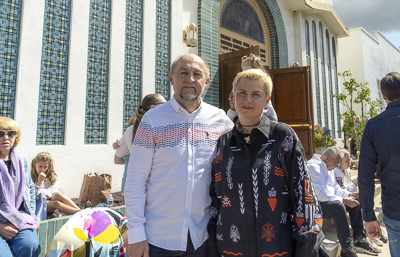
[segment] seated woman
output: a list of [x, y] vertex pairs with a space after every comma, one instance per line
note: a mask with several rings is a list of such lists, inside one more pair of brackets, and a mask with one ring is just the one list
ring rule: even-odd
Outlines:
[[127, 219], [119, 212], [107, 207], [94, 207], [82, 210], [72, 215], [66, 224], [64, 224], [54, 237], [47, 251], [46, 257], [63, 257], [72, 256], [76, 257], [99, 256], [109, 256], [111, 257], [124, 256], [125, 250], [124, 245], [127, 245], [127, 238], [125, 233], [127, 230]]
[[341, 149], [344, 155], [345, 156], [341, 159], [340, 166], [335, 168], [334, 169], [335, 177], [337, 182], [341, 187], [341, 188], [345, 189], [350, 192], [356, 192], [357, 190], [357, 185], [352, 182], [351, 179], [351, 173], [350, 166], [351, 160], [349, 151], [345, 149]]
[[321, 232], [322, 222], [322, 216], [319, 204], [312, 189], [308, 174], [303, 146], [294, 131], [286, 124], [273, 121], [263, 115], [263, 111], [269, 104], [272, 88], [272, 82], [270, 76], [259, 69], [250, 69], [241, 72], [237, 75], [233, 83], [233, 91], [238, 118], [233, 130], [221, 136], [218, 142], [217, 154], [212, 165], [212, 180], [210, 190], [212, 201], [210, 213], [209, 234], [209, 256], [292, 256], [301, 253], [305, 256], [317, 256], [318, 246], [322, 240], [317, 240], [317, 235]]
[[0, 257], [23, 257], [30, 256], [35, 257], [40, 255], [40, 249], [36, 229], [38, 224], [35, 215], [35, 191], [26, 159], [21, 155], [16, 152], [15, 147], [19, 144], [21, 137], [21, 131], [19, 126], [13, 119], [6, 117], [0, 117], [0, 199]]

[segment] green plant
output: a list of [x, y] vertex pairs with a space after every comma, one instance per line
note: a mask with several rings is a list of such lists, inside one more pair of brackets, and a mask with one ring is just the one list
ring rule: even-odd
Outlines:
[[[338, 74], [345, 80], [343, 83], [344, 89], [341, 94], [334, 95], [340, 102], [345, 107], [345, 111], [340, 114], [340, 118], [344, 120], [344, 124], [342, 128], [338, 130], [338, 133], [344, 133], [348, 135], [351, 134], [356, 141], [356, 150], [360, 144], [363, 132], [368, 119], [378, 115], [383, 109], [383, 102], [380, 100], [372, 100], [370, 94], [372, 93], [368, 87], [369, 82], [358, 82], [352, 77], [352, 73], [348, 70]], [[355, 104], [359, 105], [361, 108], [361, 115], [358, 116], [354, 110]]]
[[332, 136], [331, 132], [328, 128], [324, 127], [321, 126], [317, 124], [314, 128], [314, 143], [316, 148], [327, 147], [328, 147], [332, 146], [336, 144], [335, 138], [336, 137]]

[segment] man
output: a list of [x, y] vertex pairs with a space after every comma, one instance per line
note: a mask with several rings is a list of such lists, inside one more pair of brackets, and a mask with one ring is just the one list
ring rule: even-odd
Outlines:
[[130, 257], [165, 256], [193, 256], [206, 257], [208, 253], [207, 244], [208, 233], [206, 228], [209, 220], [209, 208], [211, 200], [208, 192], [211, 180], [211, 164], [215, 155], [216, 145], [219, 136], [232, 129], [233, 124], [223, 111], [202, 101], [201, 95], [209, 81], [209, 68], [203, 59], [193, 54], [184, 54], [176, 59], [172, 64], [169, 79], [174, 91], [172, 99], [166, 103], [147, 112], [138, 127], [131, 153], [125, 190], [125, 201], [127, 209], [129, 246], [128, 253]]
[[[355, 249], [361, 252], [367, 251], [371, 254], [377, 254], [376, 250], [372, 248], [363, 236], [363, 224], [361, 214], [361, 208], [356, 198], [358, 198], [358, 193], [349, 193], [346, 189], [342, 189], [336, 181], [335, 175], [333, 169], [339, 166], [343, 155], [342, 150], [334, 145], [325, 150], [322, 155], [315, 154], [307, 163], [307, 164], [313, 187], [319, 200], [324, 218], [333, 218], [338, 238], [342, 248], [341, 252], [341, 256], [346, 257], [353, 257], [357, 256]], [[349, 212], [355, 243], [351, 237], [349, 226], [346, 215], [346, 211]]]
[[383, 218], [388, 234], [390, 251], [392, 256], [400, 256], [400, 72], [390, 72], [381, 81], [381, 92], [383, 97], [387, 104], [386, 110], [377, 116], [369, 120], [365, 127], [361, 143], [360, 153], [359, 172], [358, 181], [359, 179], [360, 199], [367, 233], [374, 237], [378, 237], [382, 234], [374, 212], [374, 206], [375, 172], [379, 162], [380, 174], [380, 180], [382, 187], [382, 200]]

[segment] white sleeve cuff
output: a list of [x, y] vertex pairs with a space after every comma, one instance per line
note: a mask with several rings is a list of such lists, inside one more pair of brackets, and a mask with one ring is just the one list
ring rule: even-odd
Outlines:
[[128, 228], [127, 234], [128, 238], [128, 243], [131, 244], [137, 243], [140, 242], [147, 240], [144, 225], [142, 225], [132, 228]]

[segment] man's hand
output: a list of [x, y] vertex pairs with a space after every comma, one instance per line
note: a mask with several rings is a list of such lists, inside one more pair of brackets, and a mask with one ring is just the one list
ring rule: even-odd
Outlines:
[[379, 221], [373, 221], [369, 222], [365, 222], [365, 226], [367, 234], [371, 236], [371, 237], [380, 238], [380, 237], [382, 234], [380, 226], [378, 222]]
[[149, 246], [147, 240], [133, 244], [129, 244], [128, 249], [128, 257], [149, 257]]
[[0, 223], [0, 236], [5, 239], [8, 240], [12, 239], [17, 235], [18, 231], [16, 227], [10, 223]]
[[356, 192], [350, 193], [349, 197], [354, 197], [352, 198], [358, 199], [359, 197], [359, 193], [357, 190]]
[[353, 208], [359, 205], [360, 203], [353, 197], [343, 197], [343, 204], [351, 208]]

